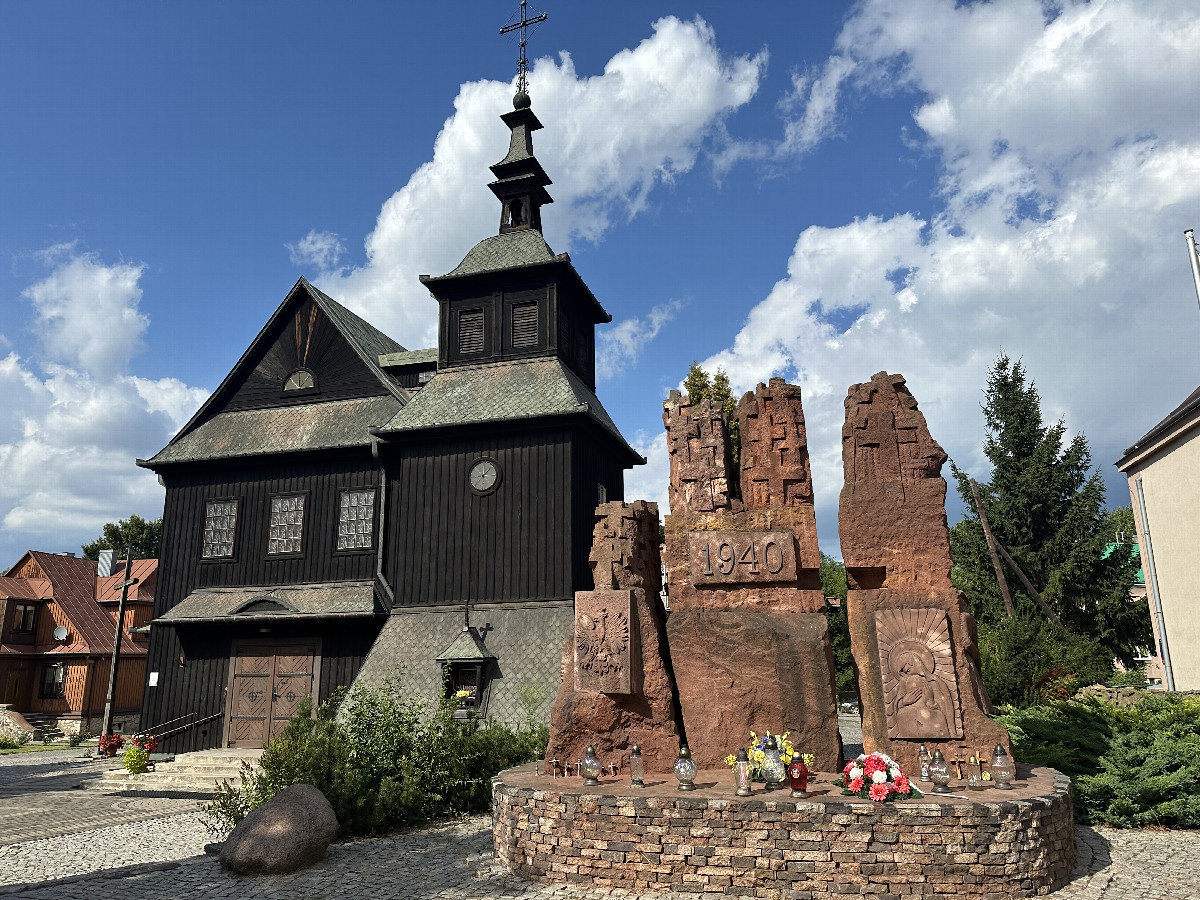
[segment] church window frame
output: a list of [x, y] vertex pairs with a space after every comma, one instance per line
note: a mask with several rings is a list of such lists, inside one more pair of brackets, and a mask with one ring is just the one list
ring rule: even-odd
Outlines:
[[319, 388], [316, 373], [307, 367], [300, 367], [291, 372], [281, 383], [281, 395], [289, 397], [302, 396], [319, 393]]
[[266, 556], [271, 559], [303, 557], [305, 555], [306, 545], [305, 538], [307, 509], [308, 511], [307, 492], [284, 492], [270, 495], [268, 505]]
[[[343, 554], [367, 553], [376, 550], [375, 532], [378, 519], [378, 488], [371, 486], [342, 488], [338, 493], [338, 510], [334, 543], [334, 553]], [[365, 535], [367, 543], [363, 544], [362, 540]], [[354, 527], [354, 532], [349, 531], [349, 527]], [[365, 524], [366, 530], [362, 530]]]
[[240, 511], [240, 499], [232, 497], [206, 499], [204, 519], [201, 536], [201, 561], [228, 561], [236, 557], [237, 524]]

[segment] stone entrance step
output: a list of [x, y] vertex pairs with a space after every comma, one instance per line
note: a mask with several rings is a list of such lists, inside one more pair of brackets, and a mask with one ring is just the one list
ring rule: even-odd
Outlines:
[[216, 749], [176, 755], [173, 761], [156, 763], [154, 771], [133, 775], [118, 767], [105, 773], [101, 777], [87, 780], [80, 784], [80, 788], [110, 794], [145, 796], [211, 798], [218, 786], [225, 782], [237, 787], [241, 782], [241, 767], [244, 761], [256, 766], [262, 754], [262, 750], [228, 749]]

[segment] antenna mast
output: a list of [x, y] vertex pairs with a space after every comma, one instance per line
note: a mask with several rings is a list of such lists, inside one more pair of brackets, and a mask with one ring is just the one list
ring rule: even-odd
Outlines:
[[528, 27], [543, 22], [548, 18], [545, 12], [529, 19], [527, 15], [527, 0], [520, 0], [519, 21], [511, 22], [499, 30], [500, 36], [519, 30], [520, 34], [520, 54], [517, 68], [518, 78], [517, 87], [518, 93], [527, 93], [527, 76], [528, 62], [526, 56], [526, 48], [528, 40]]
[[1197, 255], [1197, 247], [1192, 228], [1184, 231], [1195, 285], [1197, 293], [1198, 303], [1200, 305], [1200, 259]]

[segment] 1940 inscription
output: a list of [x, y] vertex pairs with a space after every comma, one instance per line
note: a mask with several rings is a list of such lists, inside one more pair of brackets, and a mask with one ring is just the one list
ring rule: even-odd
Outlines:
[[798, 577], [793, 535], [788, 532], [750, 532], [712, 531], [708, 532], [694, 532], [689, 535], [689, 552], [691, 579], [695, 586], [731, 583], [771, 583], [795, 581]]

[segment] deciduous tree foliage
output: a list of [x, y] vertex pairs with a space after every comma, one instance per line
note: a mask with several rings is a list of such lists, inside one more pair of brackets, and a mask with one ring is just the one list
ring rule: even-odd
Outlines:
[[[1107, 678], [1114, 658], [1132, 667], [1135, 649], [1151, 644], [1148, 607], [1129, 598], [1138, 564], [1130, 542], [1133, 532], [1128, 511], [1106, 511], [1104, 482], [1093, 466], [1086, 437], [1079, 433], [1068, 439], [1066, 421], [1044, 424], [1038, 391], [1020, 361], [1000, 356], [989, 374], [983, 409], [987, 432], [983, 450], [994, 468], [988, 481], [977, 479], [983, 505], [996, 540], [1007, 550], [1065, 625], [1065, 631], [1050, 623], [1006, 562], [1002, 565], [1018, 612], [1015, 621], [1007, 617], [966, 472], [951, 466], [968, 513], [951, 531], [954, 583], [966, 594], [979, 626], [985, 681], [994, 702], [1025, 704]], [[1110, 547], [1124, 531], [1119, 548]]]
[[135, 514], [116, 523], [106, 523], [103, 527], [102, 535], [92, 542], [81, 547], [84, 559], [97, 560], [102, 549], [114, 549], [122, 558], [127, 548], [132, 549], [134, 559], [154, 559], [158, 558], [163, 519], [148, 521]]

